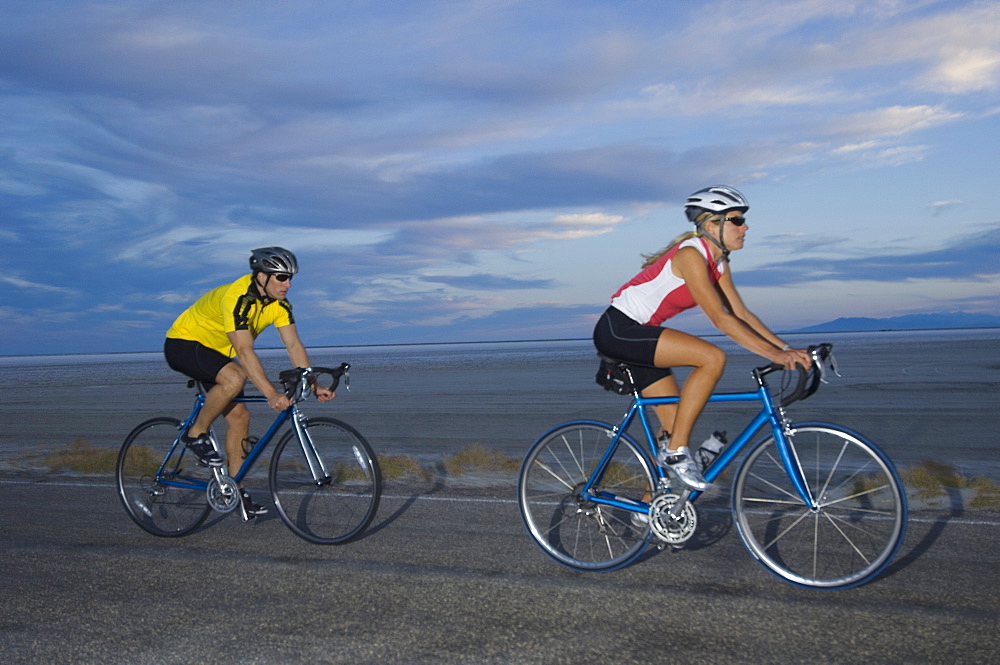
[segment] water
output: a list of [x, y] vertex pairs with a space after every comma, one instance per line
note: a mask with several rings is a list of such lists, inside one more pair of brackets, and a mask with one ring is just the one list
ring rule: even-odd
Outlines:
[[[562, 421], [581, 418], [614, 421], [622, 415], [628, 399], [603, 391], [593, 382], [598, 362], [589, 340], [566, 341], [322, 348], [310, 351], [314, 366], [336, 366], [345, 361], [352, 364], [351, 392], [341, 389], [331, 405], [306, 404], [308, 412], [340, 418], [357, 427], [381, 453], [413, 455], [427, 464], [476, 442], [519, 458], [540, 434]], [[928, 457], [956, 465], [963, 473], [1000, 478], [1000, 461], [996, 433], [1000, 428], [1000, 329], [787, 335], [791, 343], [833, 342], [843, 375], [791, 410], [793, 420], [824, 419], [864, 432], [900, 463], [915, 463]], [[0, 387], [6, 397], [0, 405], [0, 471], [22, 463], [24, 459], [81, 439], [96, 446], [116, 448], [133, 425], [155, 415], [185, 416], [193, 394], [185, 388], [185, 378], [166, 367], [159, 352], [146, 353], [15, 357], [0, 357]], [[739, 391], [751, 388], [748, 371], [764, 362], [722, 338], [708, 338], [729, 351], [730, 360], [719, 390]], [[716, 429], [727, 429], [732, 437], [750, 417], [748, 407], [712, 405], [703, 413], [693, 437], [699, 441]], [[288, 365], [283, 350], [262, 350], [260, 354], [270, 377]], [[253, 434], [271, 420], [266, 410], [255, 411]]]

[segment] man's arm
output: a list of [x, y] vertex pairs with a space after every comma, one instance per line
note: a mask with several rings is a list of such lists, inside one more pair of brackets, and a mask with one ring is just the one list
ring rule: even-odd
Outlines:
[[249, 379], [266, 398], [269, 405], [276, 410], [282, 410], [290, 405], [287, 397], [277, 391], [268, 379], [254, 348], [254, 339], [248, 330], [237, 330], [227, 334], [232, 344], [240, 364]]
[[[278, 327], [277, 330], [282, 341], [286, 349], [293, 366], [302, 368], [311, 367], [307, 352], [297, 333], [296, 324], [291, 324], [286, 326]], [[327, 388], [320, 387], [314, 384], [312, 389], [316, 395], [318, 400], [322, 402], [328, 401], [336, 395]]]

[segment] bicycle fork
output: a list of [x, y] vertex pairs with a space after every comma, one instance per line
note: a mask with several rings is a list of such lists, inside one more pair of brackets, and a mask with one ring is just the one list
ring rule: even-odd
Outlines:
[[316, 484], [321, 485], [330, 483], [332, 478], [323, 461], [317, 451], [306, 426], [307, 418], [296, 409], [292, 418], [293, 427], [310, 471]]
[[785, 415], [784, 410], [779, 407], [777, 417], [780, 428], [775, 428], [774, 434], [776, 447], [785, 470], [792, 485], [799, 497], [809, 509], [814, 510], [818, 507], [817, 502], [805, 480], [805, 473], [801, 465], [800, 459], [793, 443], [791, 426]]

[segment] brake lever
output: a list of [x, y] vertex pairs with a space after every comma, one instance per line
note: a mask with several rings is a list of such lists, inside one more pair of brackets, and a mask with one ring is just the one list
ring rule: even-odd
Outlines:
[[814, 363], [817, 368], [821, 382], [825, 384], [829, 383], [826, 377], [828, 369], [832, 371], [838, 378], [842, 378], [832, 348], [828, 348], [825, 355], [821, 353], [824, 347], [818, 347], [810, 352]]

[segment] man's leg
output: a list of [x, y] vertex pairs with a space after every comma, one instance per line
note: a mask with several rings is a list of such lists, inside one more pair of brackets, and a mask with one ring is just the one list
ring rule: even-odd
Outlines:
[[236, 362], [230, 362], [221, 369], [216, 376], [215, 383], [206, 394], [205, 403], [198, 417], [187, 433], [190, 437], [195, 438], [207, 432], [213, 421], [228, 408], [234, 398], [242, 391], [247, 379], [245, 372]]
[[243, 463], [243, 442], [249, 433], [250, 412], [243, 403], [232, 403], [223, 413], [227, 424], [227, 431], [225, 441], [225, 446], [227, 458], [229, 475], [234, 478]]

